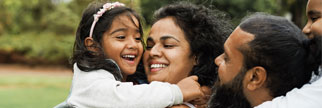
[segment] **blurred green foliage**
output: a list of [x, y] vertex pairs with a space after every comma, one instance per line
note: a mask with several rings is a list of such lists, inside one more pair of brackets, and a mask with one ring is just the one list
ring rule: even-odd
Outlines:
[[[233, 25], [237, 26], [242, 18], [254, 12], [264, 12], [275, 15], [283, 16], [287, 13], [291, 13], [293, 15], [291, 19], [300, 27], [303, 27], [305, 22], [305, 11], [306, 1], [304, 0], [141, 0], [141, 4], [140, 7], [142, 8], [142, 12], [141, 12], [143, 16], [147, 21], [148, 24], [152, 24], [152, 16], [154, 11], [165, 5], [177, 2], [186, 1], [196, 4], [205, 6], [212, 9], [218, 9], [227, 13], [230, 18], [231, 18]], [[296, 20], [300, 20], [297, 23]]]
[[72, 50], [72, 46], [74, 41], [74, 37], [70, 35], [61, 36], [57, 36], [57, 35], [51, 32], [35, 33], [27, 33], [27, 32], [22, 34], [16, 35], [13, 34], [9, 35], [2, 35], [0, 39], [0, 47], [2, 51], [11, 52], [15, 52], [23, 55], [27, 58], [25, 59], [33, 60], [31, 59], [40, 60], [44, 60], [48, 62], [58, 62], [55, 60], [64, 60], [62, 59], [69, 60], [67, 59], [71, 56]]
[[1, 51], [10, 54], [17, 53], [30, 60], [35, 60], [40, 59], [49, 63], [66, 62], [71, 55], [76, 29], [81, 18], [82, 11], [86, 8], [88, 4], [94, 1], [104, 2], [109, 1], [119, 1], [134, 9], [143, 16], [144, 30], [146, 36], [152, 23], [152, 16], [155, 10], [159, 9], [161, 7], [174, 2], [182, 1], [186, 1], [207, 6], [212, 9], [216, 8], [227, 13], [228, 17], [230, 17], [234, 26], [238, 25], [241, 19], [250, 13], [259, 11], [282, 16], [288, 13], [292, 14], [291, 18], [299, 27], [303, 27], [305, 22], [305, 9], [306, 1], [302, 0], [0, 0], [0, 63], [1, 61]]

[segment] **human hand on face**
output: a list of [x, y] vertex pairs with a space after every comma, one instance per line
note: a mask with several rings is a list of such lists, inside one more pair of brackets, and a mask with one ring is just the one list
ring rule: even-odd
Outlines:
[[183, 96], [183, 100], [184, 102], [188, 102], [192, 100], [196, 99], [200, 97], [204, 97], [204, 94], [201, 89], [200, 84], [196, 81], [198, 81], [198, 77], [196, 76], [191, 76], [186, 78], [185, 78], [178, 82], [177, 84], [178, 86], [181, 90]]

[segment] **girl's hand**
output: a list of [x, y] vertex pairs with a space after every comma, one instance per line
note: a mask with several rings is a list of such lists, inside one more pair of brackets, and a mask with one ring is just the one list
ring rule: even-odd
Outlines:
[[182, 104], [180, 105], [175, 105], [169, 108], [191, 108], [186, 105]]
[[[206, 106], [211, 94], [211, 88], [207, 86], [202, 86], [201, 89], [204, 95], [203, 97], [199, 97], [196, 99], [189, 102], [193, 104], [196, 106]], [[202, 108], [204, 107], [199, 107]]]
[[194, 100], [200, 97], [204, 97], [204, 95], [200, 87], [200, 84], [197, 82], [198, 78], [197, 76], [192, 76], [185, 78], [178, 82], [177, 84], [178, 86], [181, 90], [183, 97], [183, 101], [186, 102], [190, 102], [188, 101]]

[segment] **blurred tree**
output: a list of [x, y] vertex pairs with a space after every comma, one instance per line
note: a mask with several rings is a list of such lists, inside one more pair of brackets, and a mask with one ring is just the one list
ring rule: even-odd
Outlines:
[[281, 0], [281, 6], [285, 7], [284, 8], [284, 10], [288, 10], [291, 14], [292, 15], [292, 19], [291, 20], [297, 25], [301, 28], [303, 28], [305, 24], [307, 19], [306, 20], [306, 16], [305, 12], [306, 8], [307, 0]]
[[73, 34], [76, 30], [76, 28], [80, 19], [80, 15], [79, 15], [75, 12], [72, 11], [71, 8], [69, 8], [67, 4], [61, 3], [62, 4], [57, 4], [57, 6], [53, 7], [53, 11], [48, 13], [46, 14], [48, 15], [43, 15], [41, 21], [42, 22], [41, 24], [42, 28], [46, 28], [46, 30], [44, 31], [53, 32], [57, 34]]
[[[67, 58], [70, 54], [75, 32], [81, 17], [83, 10], [87, 7], [89, 3], [97, 1], [100, 2], [117, 1], [121, 2], [134, 9], [143, 16], [146, 21], [142, 21], [150, 25], [154, 11], [165, 5], [175, 2], [182, 1], [186, 1], [206, 6], [212, 9], [216, 8], [220, 10], [225, 11], [232, 21], [235, 26], [238, 25], [241, 19], [251, 13], [259, 11], [282, 16], [286, 14], [290, 14], [291, 20], [300, 27], [303, 27], [305, 23], [305, 10], [306, 0], [0, 0], [0, 51], [7, 51], [9, 54], [18, 52], [20, 54], [25, 55], [33, 60], [32, 57], [38, 57], [50, 60], [57, 60], [57, 58]], [[148, 31], [148, 27], [144, 27], [145, 35]]]
[[254, 12], [265, 12], [271, 14], [280, 15], [280, 13], [278, 13], [280, 9], [280, 7], [276, 0], [215, 0], [213, 1], [207, 1], [205, 4], [213, 5], [214, 6], [220, 10], [227, 12], [232, 19], [233, 24], [237, 26], [240, 22], [241, 19], [249, 14], [253, 13]]
[[246, 16], [254, 12], [264, 12], [275, 15], [283, 16], [287, 13], [291, 13], [291, 20], [295, 22], [297, 26], [302, 27], [305, 22], [305, 11], [306, 0], [157, 0], [141, 0], [141, 8], [143, 17], [146, 19], [148, 24], [152, 24], [151, 23], [152, 16], [154, 11], [167, 4], [168, 4], [179, 1], [186, 1], [191, 2], [195, 4], [199, 4], [204, 5], [210, 8], [216, 8], [227, 13], [231, 18], [233, 24], [236, 26], [239, 24], [241, 19]]
[[[40, 19], [38, 13], [40, 13], [41, 7], [46, 7], [45, 3], [41, 3], [41, 1], [37, 0], [22, 0], [24, 1], [16, 0], [4, 0], [0, 1], [0, 12], [1, 16], [5, 16], [3, 17], [1, 17], [0, 21], [5, 31], [9, 33], [19, 33], [23, 30], [26, 31], [40, 23], [35, 23], [35, 20], [39, 20]], [[40, 4], [43, 4], [43, 6], [38, 5]], [[44, 1], [46, 0], [42, 0]]]
[[177, 1], [175, 0], [142, 0], [140, 1], [141, 13], [142, 15], [146, 21], [147, 24], [150, 25], [152, 24], [152, 18], [154, 11], [165, 5], [172, 3], [173, 1]]

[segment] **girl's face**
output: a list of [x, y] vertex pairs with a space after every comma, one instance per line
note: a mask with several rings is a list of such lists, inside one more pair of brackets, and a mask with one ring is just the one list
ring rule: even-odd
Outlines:
[[109, 30], [107, 30], [104, 34], [102, 38], [102, 44], [104, 52], [108, 58], [112, 59], [117, 63], [121, 70], [124, 77], [125, 79], [127, 75], [129, 75], [134, 74], [136, 70], [138, 64], [141, 58], [143, 51], [143, 47], [141, 41], [141, 36], [139, 30], [139, 23], [137, 19], [133, 16], [131, 15], [132, 18], [128, 18], [127, 13], [125, 13], [115, 17]]
[[161, 19], [155, 23], [152, 27], [147, 40], [147, 47], [143, 57], [144, 66], [147, 76], [149, 82], [154, 81], [159, 81], [172, 83], [174, 84], [178, 82], [182, 79], [188, 76], [192, 69], [195, 63], [194, 57], [192, 56], [189, 44], [185, 37], [184, 33], [179, 26], [176, 25], [173, 17], [167, 17], [162, 19]]
[[303, 32], [309, 36], [309, 38], [313, 38], [315, 35], [322, 36], [322, 27], [321, 29], [322, 23], [322, 0], [309, 0], [307, 5], [306, 12], [308, 20], [306, 25], [303, 29]]

